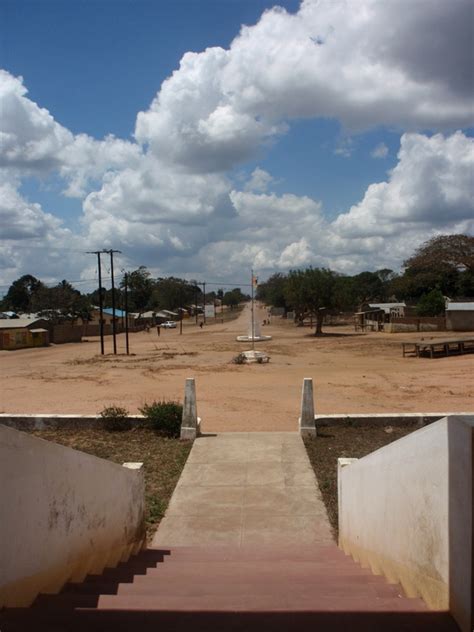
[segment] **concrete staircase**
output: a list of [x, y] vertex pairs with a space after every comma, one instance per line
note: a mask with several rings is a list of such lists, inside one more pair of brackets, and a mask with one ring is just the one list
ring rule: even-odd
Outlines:
[[0, 614], [0, 631], [8, 632], [113, 631], [150, 631], [235, 632], [239, 631], [280, 632], [339, 632], [454, 632], [459, 630], [447, 612], [430, 612], [421, 600], [404, 598], [399, 585], [389, 585], [385, 580], [360, 567], [334, 545], [306, 546], [287, 546], [199, 547], [195, 546], [149, 549], [101, 575], [90, 575], [81, 583], [68, 583], [58, 595], [40, 595], [30, 608], [7, 609]]

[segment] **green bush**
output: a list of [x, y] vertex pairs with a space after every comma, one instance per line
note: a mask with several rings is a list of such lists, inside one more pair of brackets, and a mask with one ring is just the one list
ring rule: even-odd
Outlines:
[[128, 417], [129, 413], [126, 408], [118, 406], [110, 406], [104, 408], [100, 413], [100, 415], [104, 428], [109, 431], [119, 432], [131, 430], [132, 425], [132, 420]]
[[163, 435], [174, 437], [180, 437], [181, 422], [183, 407], [180, 403], [173, 401], [155, 401], [150, 404], [146, 404], [139, 410], [144, 416], [149, 427]]
[[428, 294], [423, 294], [416, 308], [417, 316], [435, 316], [442, 315], [445, 310], [445, 300], [442, 292], [438, 289], [432, 289]]

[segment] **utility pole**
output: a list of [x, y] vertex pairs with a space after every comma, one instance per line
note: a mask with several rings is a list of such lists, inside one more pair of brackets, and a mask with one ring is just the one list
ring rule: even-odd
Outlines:
[[198, 308], [197, 304], [198, 296], [198, 286], [197, 281], [194, 281], [194, 287], [195, 293], [194, 291], [195, 301], [195, 323], [197, 326], [198, 322]]
[[129, 337], [128, 314], [128, 273], [125, 272], [124, 279], [125, 304], [125, 326], [126, 348], [126, 354], [129, 355]]
[[254, 319], [254, 277], [253, 268], [251, 271], [251, 320], [252, 326], [251, 324], [252, 336], [252, 350], [255, 350], [255, 342], [254, 338], [255, 334]]
[[203, 298], [204, 316], [204, 324], [206, 324], [206, 282], [203, 282]]
[[116, 331], [116, 327], [115, 308], [116, 310], [115, 301], [114, 271], [113, 256], [114, 253], [120, 253], [120, 251], [111, 249], [107, 252], [109, 252], [110, 256], [111, 272], [111, 277], [112, 299], [112, 321], [113, 343], [113, 350], [115, 355], [117, 354]]
[[103, 319], [103, 295], [102, 288], [101, 265], [101, 252], [105, 251], [88, 251], [87, 254], [96, 254], [98, 261], [98, 272], [99, 294], [99, 327], [100, 337], [101, 355], [104, 355], [104, 342]]

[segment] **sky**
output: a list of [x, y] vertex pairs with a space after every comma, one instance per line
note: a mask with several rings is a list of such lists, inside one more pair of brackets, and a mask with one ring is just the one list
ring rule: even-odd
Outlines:
[[388, 268], [398, 271], [416, 247], [437, 234], [474, 233], [474, 4], [469, 0], [291, 0], [276, 3], [259, 0], [0, 0], [0, 295], [22, 274], [32, 274], [51, 285], [65, 278], [85, 292], [96, 285], [96, 258], [86, 252], [111, 248], [120, 250], [115, 267], [119, 271], [146, 265], [154, 276], [171, 275], [234, 286], [247, 281], [252, 267], [261, 279], [299, 267], [324, 266], [345, 274]]

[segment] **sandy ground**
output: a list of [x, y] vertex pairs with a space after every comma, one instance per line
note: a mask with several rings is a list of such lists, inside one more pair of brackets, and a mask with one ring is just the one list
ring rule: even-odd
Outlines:
[[[426, 358], [402, 357], [400, 341], [419, 338], [422, 334], [355, 334], [351, 327], [325, 327], [326, 338], [314, 338], [308, 328], [298, 328], [285, 320], [274, 318], [269, 326], [262, 327], [262, 333], [273, 335], [272, 341], [255, 344], [257, 349], [266, 351], [271, 357], [270, 364], [236, 365], [230, 362], [240, 351], [250, 349], [249, 344], [236, 342], [236, 335], [247, 334], [250, 310], [247, 306], [237, 320], [222, 324], [208, 324], [201, 330], [192, 322], [186, 322], [181, 336], [178, 330], [162, 330], [159, 339], [155, 330], [130, 335], [130, 355], [111, 356], [112, 338], [106, 337], [106, 356], [100, 357], [99, 339], [91, 338], [88, 342], [14, 351], [0, 351], [0, 411], [16, 413], [97, 413], [107, 404], [123, 405], [135, 413], [143, 403], [163, 398], [182, 399], [185, 377], [196, 377], [199, 414], [205, 431], [296, 430], [303, 377], [314, 379], [316, 411], [320, 413], [393, 412], [474, 412], [474, 354], [432, 359]], [[119, 353], [124, 354], [125, 340], [122, 334], [118, 341]], [[259, 310], [260, 323], [266, 316], [265, 311]], [[446, 333], [441, 332], [433, 336], [446, 337]]]

